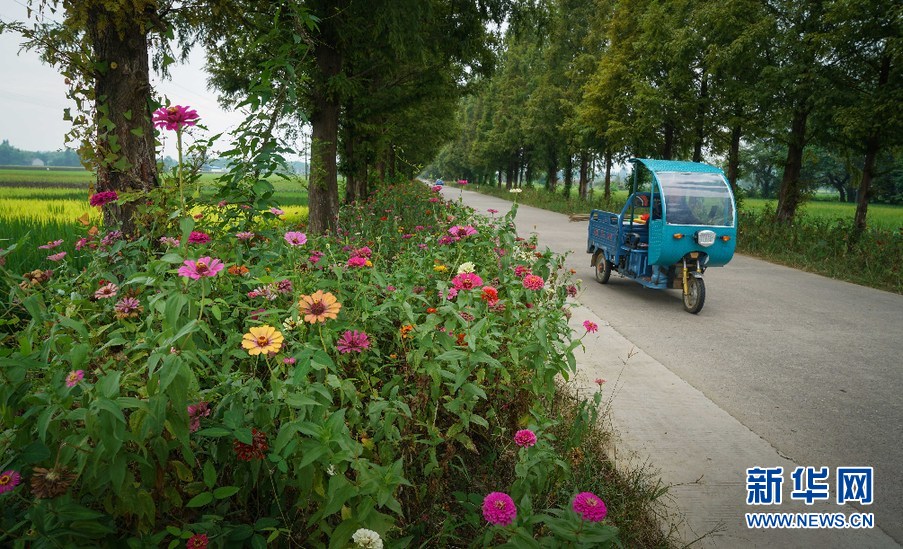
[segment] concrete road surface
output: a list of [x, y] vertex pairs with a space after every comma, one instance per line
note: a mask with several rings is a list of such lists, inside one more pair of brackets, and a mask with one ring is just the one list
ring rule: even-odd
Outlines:
[[[837, 466], [874, 466], [874, 503], [859, 510], [874, 513], [877, 525], [900, 545], [903, 538], [903, 296], [846, 283], [738, 255], [725, 267], [706, 270], [706, 303], [698, 316], [684, 312], [679, 290], [654, 291], [613, 274], [607, 286], [595, 283], [586, 248], [587, 222], [569, 222], [567, 216], [520, 205], [516, 220], [519, 235], [538, 234], [540, 244], [560, 253], [570, 252], [568, 264], [584, 282], [580, 302], [610, 324], [613, 329], [774, 447], [780, 455], [799, 465], [831, 468], [831, 498], [835, 496], [834, 471]], [[448, 200], [461, 200], [481, 213], [492, 207], [505, 214], [511, 202], [450, 187], [442, 192]], [[747, 467], [780, 465], [765, 463], [735, 463], [742, 474]], [[785, 485], [792, 481], [785, 472]], [[848, 504], [844, 511], [856, 511]]]

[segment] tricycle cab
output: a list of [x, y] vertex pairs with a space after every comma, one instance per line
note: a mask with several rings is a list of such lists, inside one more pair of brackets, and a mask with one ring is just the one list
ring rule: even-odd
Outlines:
[[[701, 275], [707, 267], [725, 265], [732, 259], [735, 249], [737, 226], [736, 206], [730, 186], [721, 170], [708, 164], [648, 159], [631, 159], [634, 166], [630, 197], [619, 215], [594, 209], [590, 217], [588, 252], [593, 253], [592, 265], [597, 268], [597, 280], [607, 283], [609, 271], [614, 270], [649, 287], [660, 289], [674, 286], [677, 279], [686, 294], [695, 281], [688, 282], [688, 277], [698, 278], [702, 288]], [[692, 313], [701, 309], [701, 301], [698, 307], [687, 307]]]

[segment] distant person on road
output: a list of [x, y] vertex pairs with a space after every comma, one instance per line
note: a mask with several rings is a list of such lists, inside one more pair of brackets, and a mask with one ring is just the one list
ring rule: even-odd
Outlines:
[[440, 178], [435, 181], [435, 185], [439, 186], [443, 186], [444, 184], [443, 180]]

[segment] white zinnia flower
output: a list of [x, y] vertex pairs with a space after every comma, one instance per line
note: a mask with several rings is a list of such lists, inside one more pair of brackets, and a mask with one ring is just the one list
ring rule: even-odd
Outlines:
[[288, 317], [282, 323], [284, 328], [288, 331], [293, 331], [297, 326], [298, 325], [296, 320], [292, 317]]
[[513, 188], [509, 190], [509, 193], [521, 193], [524, 191], [520, 188]]
[[360, 528], [353, 534], [352, 539], [357, 546], [358, 547], [364, 549], [383, 549], [383, 542], [377, 532], [368, 529]]
[[457, 271], [457, 274], [471, 273], [475, 273], [475, 267], [474, 263], [470, 262], [465, 262], [460, 265]]

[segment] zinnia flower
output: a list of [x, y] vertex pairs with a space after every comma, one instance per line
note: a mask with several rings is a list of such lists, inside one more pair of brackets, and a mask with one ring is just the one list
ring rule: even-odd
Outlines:
[[124, 297], [117, 302], [114, 307], [115, 315], [117, 319], [132, 318], [136, 317], [144, 310], [138, 299], [133, 297]]
[[494, 214], [498, 213], [498, 210], [491, 208], [490, 207], [487, 211], [491, 214], [495, 215]]
[[175, 105], [167, 107], [161, 107], [154, 112], [152, 121], [155, 127], [164, 128], [171, 131], [178, 131], [187, 126], [194, 126], [200, 118], [196, 111], [186, 106]]
[[520, 430], [515, 433], [514, 440], [517, 445], [521, 447], [531, 447], [535, 445], [537, 441], [537, 437], [533, 431], [528, 429], [523, 429], [525, 430]]
[[475, 267], [474, 263], [470, 262], [465, 262], [460, 265], [457, 271], [457, 274], [471, 273], [475, 272]]
[[311, 295], [302, 295], [299, 304], [300, 313], [305, 316], [303, 320], [312, 324], [318, 322], [324, 322], [328, 319], [336, 319], [342, 304], [338, 302], [336, 297], [332, 293], [319, 291]]
[[540, 277], [536, 275], [531, 274], [524, 276], [522, 283], [525, 288], [532, 290], [539, 290], [543, 288], [544, 284], [544, 280]]
[[354, 331], [348, 330], [340, 337], [336, 345], [336, 347], [339, 352], [344, 354], [354, 352], [361, 353], [370, 348], [369, 336], [364, 332]]
[[180, 244], [180, 239], [173, 237], [164, 236], [159, 238], [159, 242], [167, 246], [174, 247], [178, 247]]
[[108, 283], [99, 288], [94, 294], [95, 299], [105, 299], [115, 297], [117, 294], [119, 289], [117, 285], [113, 283]]
[[62, 260], [67, 254], [67, 252], [63, 251], [47, 256], [47, 259], [51, 261], [57, 262]]
[[111, 202], [118, 200], [118, 195], [116, 191], [104, 191], [96, 193], [89, 198], [89, 202], [91, 206], [99, 207]]
[[572, 504], [573, 509], [581, 519], [592, 522], [600, 522], [607, 516], [607, 509], [605, 504], [599, 497], [592, 493], [588, 492], [583, 492], [576, 495]]
[[284, 215], [284, 210], [275, 207], [271, 207], [269, 211], [273, 214], [273, 215], [278, 216]]
[[53, 249], [61, 245], [64, 242], [61, 238], [60, 240], [50, 241], [47, 244], [39, 246], [38, 249]]
[[267, 435], [253, 427], [252, 432], [252, 441], [251, 445], [243, 443], [238, 440], [233, 440], [233, 448], [239, 460], [246, 461], [250, 461], [253, 459], [263, 459], [268, 448]]
[[244, 232], [238, 232], [235, 236], [240, 240], [244, 241], [248, 241], [254, 238], [255, 234], [252, 232], [242, 231]]
[[454, 237], [459, 238], [463, 238], [467, 236], [476, 235], [477, 233], [476, 229], [470, 225], [464, 226], [459, 226], [458, 225], [451, 227], [447, 232]]
[[32, 476], [30, 480], [31, 490], [35, 497], [41, 499], [51, 499], [65, 494], [77, 477], [76, 474], [65, 467], [54, 467], [50, 469], [39, 467], [34, 467], [32, 471]]
[[188, 240], [189, 244], [204, 244], [209, 243], [211, 239], [209, 235], [203, 232], [197, 231], [192, 231], [189, 236]]
[[275, 353], [279, 351], [282, 346], [284, 338], [281, 332], [272, 327], [267, 325], [257, 327], [253, 327], [243, 336], [242, 347], [247, 350], [252, 357], [261, 354]]
[[350, 257], [347, 261], [346, 266], [354, 268], [364, 267], [367, 263], [367, 259], [363, 257], [357, 256], [353, 256], [355, 257]]
[[196, 534], [189, 538], [186, 544], [186, 549], [207, 549], [209, 541], [206, 534]]
[[67, 375], [65, 383], [67, 387], [71, 388], [76, 386], [84, 377], [84, 370], [77, 370], [76, 371], [72, 371]]
[[305, 233], [294, 231], [290, 232], [285, 232], [284, 239], [292, 246], [301, 246], [307, 242], [307, 238]]
[[491, 286], [483, 286], [481, 293], [481, 299], [491, 305], [495, 304], [498, 300], [498, 294], [497, 289]]
[[0, 494], [2, 494], [13, 490], [21, 481], [21, 475], [16, 471], [12, 470], [8, 470], [0, 473]]
[[383, 549], [383, 542], [378, 533], [372, 530], [360, 528], [352, 535], [352, 540], [359, 549]]
[[480, 286], [483, 284], [483, 279], [474, 273], [463, 273], [455, 276], [452, 280], [453, 287], [457, 290], [470, 290]]
[[584, 329], [585, 328], [588, 333], [594, 333], [598, 331], [598, 325], [591, 321], [587, 320], [583, 322]]
[[224, 264], [218, 259], [211, 259], [211, 257], [202, 257], [195, 261], [189, 260], [185, 260], [183, 266], [179, 268], [178, 273], [181, 276], [190, 278], [194, 280], [198, 280], [202, 277], [213, 277], [219, 272], [224, 269]]
[[187, 406], [187, 411], [190, 421], [190, 432], [195, 432], [199, 430], [200, 426], [200, 417], [209, 417], [211, 413], [208, 402], [203, 401], [196, 404]]
[[501, 492], [492, 492], [485, 497], [482, 505], [483, 517], [489, 522], [495, 525], [507, 526], [511, 524], [516, 517], [517, 511], [514, 503], [510, 496]]

